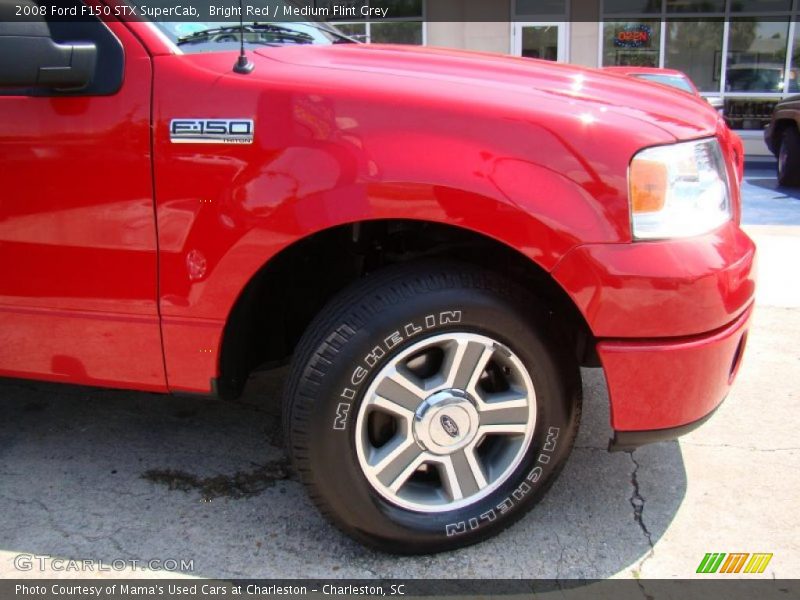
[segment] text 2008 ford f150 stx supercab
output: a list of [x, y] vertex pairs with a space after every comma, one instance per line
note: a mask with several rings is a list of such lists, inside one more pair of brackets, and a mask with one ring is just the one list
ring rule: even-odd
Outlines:
[[[284, 403], [287, 444], [297, 471], [320, 509], [347, 534], [381, 549], [410, 553], [446, 550], [485, 539], [518, 519], [540, 499], [564, 464], [575, 439], [581, 411], [581, 365], [603, 367], [611, 403], [612, 448], [623, 449], [678, 435], [706, 419], [727, 395], [742, 358], [754, 299], [754, 245], [740, 228], [742, 145], [705, 101], [661, 86], [589, 69], [489, 54], [358, 44], [320, 23], [245, 24], [246, 58], [239, 58], [239, 30], [213, 23], [184, 25], [120, 19], [105, 14], [97, 20], [0, 22], [0, 333], [0, 373], [7, 376], [164, 392], [236, 396], [254, 366], [291, 363]], [[91, 6], [118, 6], [117, 0], [85, 0]]]

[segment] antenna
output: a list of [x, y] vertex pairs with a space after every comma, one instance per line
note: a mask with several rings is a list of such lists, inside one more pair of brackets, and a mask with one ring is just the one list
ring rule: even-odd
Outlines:
[[240, 54], [233, 68], [234, 72], [241, 74], [250, 74], [254, 69], [255, 65], [249, 61], [245, 51], [245, 46], [244, 37], [245, 31], [244, 26], [243, 15], [242, 0], [239, 0], [240, 32]]

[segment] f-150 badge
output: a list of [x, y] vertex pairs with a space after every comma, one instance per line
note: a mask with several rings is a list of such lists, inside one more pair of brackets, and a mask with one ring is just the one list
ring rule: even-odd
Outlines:
[[173, 119], [170, 124], [170, 139], [172, 143], [234, 144], [252, 144], [254, 137], [254, 121], [249, 119]]

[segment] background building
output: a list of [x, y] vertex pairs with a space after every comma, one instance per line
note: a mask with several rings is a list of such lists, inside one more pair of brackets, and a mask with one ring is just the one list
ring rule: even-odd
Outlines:
[[385, 22], [338, 24], [346, 31], [372, 42], [424, 44], [495, 52], [574, 63], [586, 66], [636, 65], [674, 68], [687, 72], [704, 95], [724, 98], [726, 118], [745, 140], [748, 154], [767, 154], [761, 134], [777, 100], [800, 91], [798, 76], [800, 69], [800, 31], [795, 22], [800, 16], [800, 0], [369, 0], [374, 3], [399, 8], [400, 18]]

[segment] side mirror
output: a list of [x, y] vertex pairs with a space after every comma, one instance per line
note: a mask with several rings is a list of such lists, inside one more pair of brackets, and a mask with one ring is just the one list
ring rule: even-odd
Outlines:
[[[47, 22], [42, 20], [21, 22], [12, 18], [3, 21], [0, 13], [0, 88], [42, 88], [67, 91], [77, 91], [88, 86], [94, 77], [97, 60], [97, 47], [92, 43], [59, 44], [52, 40]], [[7, 8], [8, 4], [2, 2], [0, 8]]]

